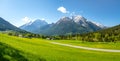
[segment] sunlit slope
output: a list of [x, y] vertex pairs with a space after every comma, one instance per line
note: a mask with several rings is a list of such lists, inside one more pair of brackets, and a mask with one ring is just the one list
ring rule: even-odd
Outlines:
[[[1, 34], [0, 35], [0, 51], [3, 51], [1, 52], [0, 53], [0, 60], [6, 60], [4, 59], [13, 61], [15, 60], [19, 61], [19, 58], [14, 58], [18, 56], [22, 59], [24, 59], [21, 61], [27, 61], [25, 60], [32, 61], [89, 61], [87, 60], [92, 61], [118, 61], [120, 60], [119, 56], [120, 58], [120, 53], [101, 52], [93, 51], [79, 49], [68, 47], [56, 45], [49, 43], [49, 41], [41, 39], [29, 39], [17, 37], [9, 36]], [[18, 53], [11, 57], [10, 54], [13, 52], [11, 51], [8, 52], [6, 51], [3, 49], [12, 50], [15, 52], [13, 53]], [[2, 47], [2, 48], [1, 50], [1, 46], [4, 46], [6, 47]], [[7, 53], [2, 53], [2, 52], [6, 52]], [[6, 57], [5, 55], [7, 55], [7, 59]]]

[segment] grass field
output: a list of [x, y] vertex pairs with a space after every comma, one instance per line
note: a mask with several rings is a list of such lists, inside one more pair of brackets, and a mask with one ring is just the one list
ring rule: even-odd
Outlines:
[[[48, 40], [38, 39], [33, 38], [33, 39], [22, 38], [18, 37], [10, 36], [4, 34], [0, 34], [0, 61], [89, 61], [87, 60], [92, 61], [120, 61], [120, 53], [103, 52], [93, 51], [86, 50], [74, 48], [63, 46], [53, 44], [49, 43], [49, 41]], [[87, 46], [94, 47], [89, 45], [91, 43], [82, 43], [84, 44], [80, 43], [80, 44], [75, 42], [74, 44], [73, 42], [73, 44], [78, 45]], [[108, 45], [108, 48], [110, 48], [114, 49], [114, 45], [115, 44], [110, 44], [113, 45], [113, 47], [109, 47], [109, 44], [105, 44], [104, 45], [106, 49]], [[69, 42], [64, 40], [62, 41], [58, 40], [62, 43], [68, 43], [72, 44], [72, 40], [71, 42]], [[119, 42], [117, 45], [118, 46], [120, 46]], [[116, 49], [120, 49], [116, 47], [115, 49]], [[100, 44], [100, 46], [103, 45], [103, 44]], [[56, 42], [58, 42], [57, 40]], [[85, 45], [86, 44], [88, 45]]]

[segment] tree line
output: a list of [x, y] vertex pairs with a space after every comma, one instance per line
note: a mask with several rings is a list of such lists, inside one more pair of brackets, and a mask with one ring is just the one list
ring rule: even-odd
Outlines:
[[53, 40], [79, 40], [85, 42], [83, 41], [94, 42], [120, 42], [120, 25], [110, 28], [102, 30], [96, 32], [92, 32], [84, 34], [78, 34], [80, 33], [72, 34], [72, 33], [65, 35], [60, 35], [48, 36], [37, 34], [32, 33], [28, 32], [20, 32], [22, 33], [18, 32], [9, 32], [7, 33], [8, 35], [21, 37], [28, 38], [39, 38]]

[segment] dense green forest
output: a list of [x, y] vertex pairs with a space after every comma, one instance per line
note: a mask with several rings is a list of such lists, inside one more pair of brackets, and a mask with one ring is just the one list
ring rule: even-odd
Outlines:
[[84, 34], [76, 34], [72, 35], [72, 34], [67, 35], [63, 35], [55, 36], [54, 37], [58, 39], [62, 39], [75, 40], [79, 40], [93, 42], [116, 42], [120, 41], [120, 25], [118, 25], [116, 26], [102, 30], [96, 32], [92, 32]]

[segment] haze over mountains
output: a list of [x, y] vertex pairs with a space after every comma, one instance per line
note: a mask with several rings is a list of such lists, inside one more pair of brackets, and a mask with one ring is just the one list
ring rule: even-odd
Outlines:
[[93, 22], [89, 21], [85, 18], [83, 16], [77, 15], [76, 16], [72, 16], [72, 18], [67, 17], [63, 17], [59, 19], [56, 23], [49, 24], [45, 21], [41, 20], [38, 19], [33, 22], [30, 22], [26, 24], [21, 26], [20, 28], [30, 32], [39, 34], [50, 35], [64, 35], [69, 34], [84, 33], [91, 32], [103, 29], [106, 27], [100, 24], [97, 24]]

